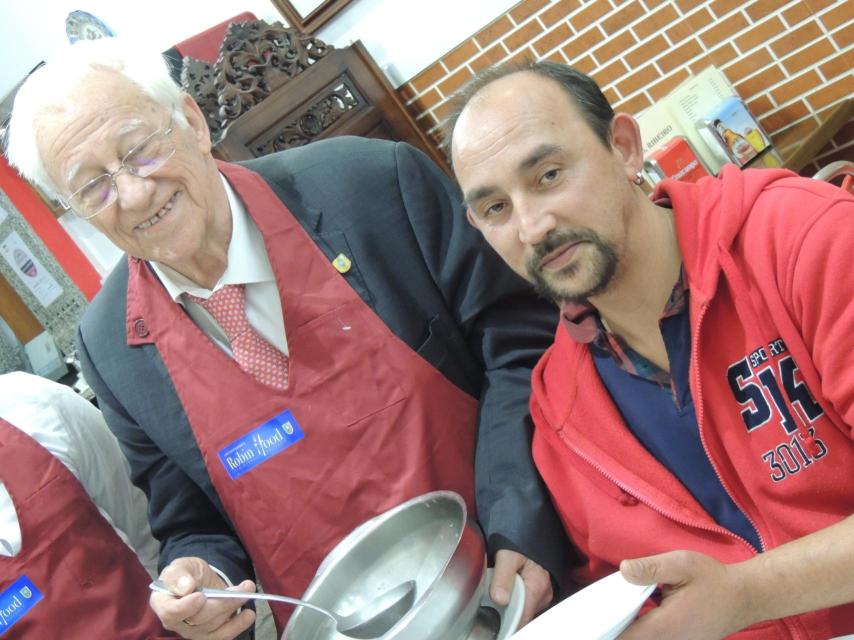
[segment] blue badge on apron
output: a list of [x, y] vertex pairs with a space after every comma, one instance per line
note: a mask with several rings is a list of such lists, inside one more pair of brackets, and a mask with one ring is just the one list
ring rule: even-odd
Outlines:
[[43, 599], [43, 595], [26, 576], [22, 576], [0, 594], [0, 636], [4, 635], [6, 631], [27, 614], [34, 605]]
[[286, 449], [296, 442], [302, 439], [304, 435], [292, 414], [290, 410], [286, 410], [223, 448], [218, 454], [221, 462], [232, 479], [236, 479], [250, 470]]

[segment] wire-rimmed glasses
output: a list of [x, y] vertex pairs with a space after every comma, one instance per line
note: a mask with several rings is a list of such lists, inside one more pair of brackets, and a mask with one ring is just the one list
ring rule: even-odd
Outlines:
[[92, 218], [114, 203], [118, 196], [118, 189], [115, 178], [123, 171], [141, 178], [148, 177], [161, 168], [175, 154], [175, 147], [168, 135], [173, 131], [171, 118], [169, 125], [165, 128], [155, 131], [127, 152], [121, 161], [121, 165], [116, 171], [104, 173], [92, 179], [66, 199], [59, 198], [59, 202], [66, 211], [70, 210], [77, 216], [85, 220]]

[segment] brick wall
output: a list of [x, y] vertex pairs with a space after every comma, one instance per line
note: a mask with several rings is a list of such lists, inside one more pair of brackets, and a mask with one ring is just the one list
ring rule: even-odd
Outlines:
[[[569, 63], [594, 77], [616, 109], [637, 115], [687, 77], [711, 64], [720, 67], [784, 155], [815, 129], [827, 111], [854, 92], [854, 0], [524, 0], [400, 87], [399, 92], [422, 128], [438, 143], [442, 140], [437, 128], [448, 112], [447, 98], [475, 73], [499, 61], [525, 57]], [[835, 159], [854, 160], [854, 120], [850, 121], [819, 153], [815, 162], [804, 169], [806, 174]]]

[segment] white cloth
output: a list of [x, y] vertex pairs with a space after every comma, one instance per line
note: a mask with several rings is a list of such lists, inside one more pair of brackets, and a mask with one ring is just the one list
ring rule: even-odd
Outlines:
[[[32, 437], [63, 463], [80, 482], [103, 516], [114, 528], [123, 541], [134, 550], [149, 573], [156, 577], [160, 544], [152, 536], [147, 518], [147, 500], [142, 491], [132, 485], [129, 475], [129, 466], [99, 410], [68, 387], [37, 376], [21, 372], [0, 375], [0, 416]], [[14, 505], [4, 484], [0, 468], [0, 555], [12, 556], [21, 549], [21, 533]]]
[[231, 349], [226, 335], [206, 310], [182, 294], [186, 293], [204, 299], [223, 286], [230, 284], [244, 284], [246, 293], [246, 315], [249, 322], [265, 339], [287, 356], [288, 350], [280, 298], [276, 283], [263, 238], [238, 197], [222, 175], [232, 215], [232, 234], [228, 249], [226, 270], [212, 290], [205, 289], [169, 267], [158, 263], [150, 263], [172, 299], [184, 305], [195, 324], [219, 347], [231, 357]]

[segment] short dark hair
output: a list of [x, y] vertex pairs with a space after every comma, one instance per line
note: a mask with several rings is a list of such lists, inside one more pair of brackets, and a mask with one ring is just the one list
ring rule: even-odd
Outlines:
[[516, 73], [529, 72], [557, 82], [579, 107], [583, 116], [592, 130], [600, 139], [606, 148], [610, 149], [610, 128], [614, 113], [613, 109], [595, 81], [584, 73], [570, 66], [549, 61], [526, 61], [506, 63], [491, 67], [477, 75], [451, 97], [451, 113], [441, 126], [446, 154], [452, 164], [451, 149], [454, 130], [460, 115], [473, 97], [488, 85], [499, 79]]

